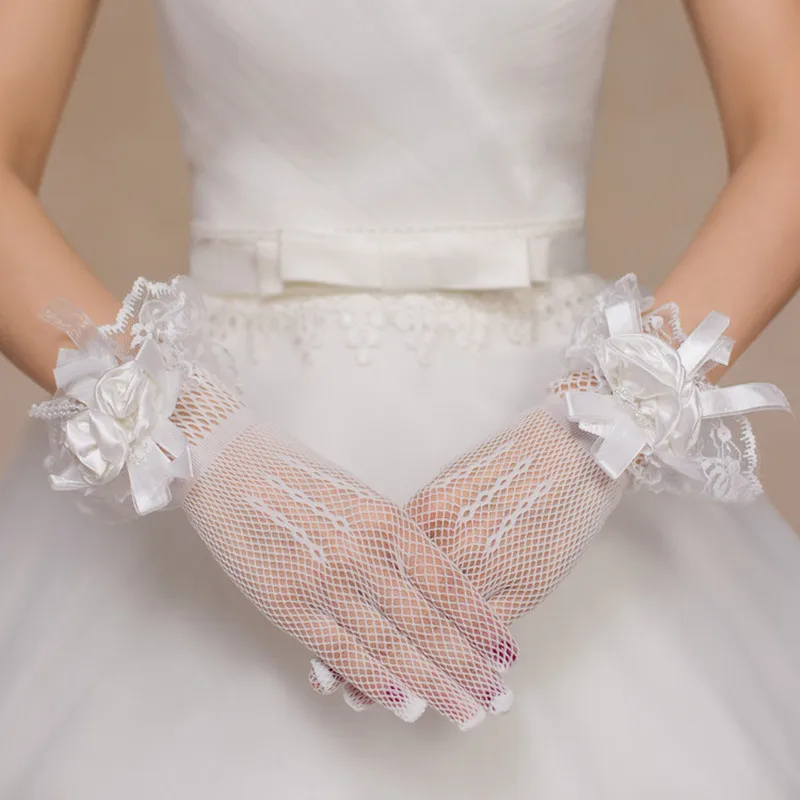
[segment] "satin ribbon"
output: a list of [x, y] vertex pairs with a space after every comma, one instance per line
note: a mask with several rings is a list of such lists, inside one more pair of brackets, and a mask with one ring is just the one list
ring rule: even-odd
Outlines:
[[151, 436], [152, 444], [148, 443], [144, 452], [137, 458], [128, 460], [127, 465], [132, 497], [136, 512], [141, 516], [166, 507], [172, 499], [170, 484], [175, 478], [187, 480], [192, 477], [192, 469], [188, 448], [182, 433], [169, 420], [160, 420]]
[[[788, 402], [782, 392], [771, 384], [756, 383], [720, 388], [701, 388], [698, 371], [709, 362], [728, 364], [733, 342], [723, 337], [729, 323], [728, 317], [712, 311], [677, 349], [678, 368], [684, 372], [675, 376], [675, 386], [682, 388], [666, 400], [684, 404], [682, 409], [668, 408], [678, 425], [683, 418], [691, 420], [691, 426], [680, 432], [679, 444], [683, 445], [684, 452], [677, 451], [666, 438], [656, 439], [653, 427], [649, 427], [636, 418], [635, 398], [622, 398], [615, 395], [590, 392], [567, 392], [564, 397], [568, 419], [578, 424], [581, 429], [598, 437], [592, 452], [597, 462], [610, 477], [617, 480], [641, 453], [655, 453], [662, 462], [688, 476], [696, 478], [701, 477], [699, 465], [691, 459], [691, 448], [702, 420], [765, 410], [789, 410]], [[609, 333], [607, 341], [625, 341], [629, 348], [631, 340], [620, 337], [638, 336], [656, 338], [643, 332], [640, 309], [633, 300], [616, 303], [604, 310]], [[657, 345], [642, 348], [648, 359], [667, 345], [657, 339]], [[672, 368], [665, 356], [662, 363], [652, 364], [663, 374]], [[647, 369], [645, 357], [633, 365], [641, 372]]]
[[167, 368], [158, 345], [152, 338], [144, 340], [132, 361], [120, 362], [112, 342], [100, 332], [82, 312], [62, 301], [48, 312], [48, 320], [69, 335], [79, 349], [60, 351], [55, 372], [56, 383], [60, 392], [82, 404], [84, 408], [73, 420], [65, 420], [65, 446], [72, 455], [72, 461], [59, 473], [50, 476], [51, 485], [58, 490], [94, 490], [127, 471], [134, 508], [140, 516], [164, 508], [171, 500], [170, 485], [175, 478], [186, 479], [192, 478], [192, 467], [187, 440], [183, 433], [169, 418], [175, 410], [183, 379], [179, 371]]
[[[135, 455], [129, 455], [125, 460], [131, 491], [132, 500], [137, 514], [144, 515], [166, 507], [172, 499], [170, 484], [175, 479], [189, 480], [193, 475], [191, 460], [185, 443], [179, 443], [175, 432], [183, 436], [172, 424], [167, 422], [170, 428], [152, 432], [151, 440], [138, 449]], [[50, 485], [57, 490], [84, 490], [91, 487], [81, 469], [73, 463], [60, 473], [50, 476]]]
[[205, 292], [222, 295], [248, 294], [267, 296], [281, 295], [287, 282], [379, 291], [488, 290], [523, 288], [561, 276], [579, 274], [586, 271], [585, 242], [581, 225], [566, 226], [548, 225], [479, 227], [399, 232], [373, 231], [344, 231], [322, 232], [283, 229], [256, 233], [234, 233], [194, 227], [190, 271]]

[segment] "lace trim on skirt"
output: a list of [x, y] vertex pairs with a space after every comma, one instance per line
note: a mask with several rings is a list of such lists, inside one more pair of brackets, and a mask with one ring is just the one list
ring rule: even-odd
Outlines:
[[447, 339], [466, 349], [481, 349], [500, 339], [515, 344], [524, 345], [554, 337], [560, 338], [569, 336], [582, 311], [605, 283], [596, 276], [585, 274], [556, 280], [545, 286], [527, 289], [478, 292], [443, 292], [393, 293], [309, 291], [285, 294], [278, 298], [226, 298], [206, 294], [212, 336], [232, 352], [247, 355], [257, 364], [258, 354], [276, 340], [289, 337], [306, 359], [312, 359], [322, 344], [337, 340], [352, 352], [358, 364], [368, 365], [378, 358], [387, 334], [399, 334], [407, 347], [423, 365], [434, 361], [437, 343]]

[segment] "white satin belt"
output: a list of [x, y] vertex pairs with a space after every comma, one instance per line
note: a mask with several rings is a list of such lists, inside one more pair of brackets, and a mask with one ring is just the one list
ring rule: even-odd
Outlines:
[[278, 228], [261, 232], [219, 230], [196, 224], [192, 227], [191, 273], [205, 293], [220, 295], [256, 295], [265, 297], [281, 295], [286, 284], [312, 284], [377, 291], [492, 290], [522, 288], [549, 282], [552, 278], [583, 273], [587, 271], [583, 222], [445, 227], [432, 229], [315, 231]]

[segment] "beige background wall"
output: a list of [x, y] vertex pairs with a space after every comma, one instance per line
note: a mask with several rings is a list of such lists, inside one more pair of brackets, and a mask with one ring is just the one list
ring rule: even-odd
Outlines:
[[[175, 124], [160, 74], [152, 8], [139, 0], [106, 0], [55, 148], [44, 190], [44, 200], [72, 243], [121, 297], [136, 275], [166, 276], [184, 269], [187, 208], [184, 173]], [[590, 206], [591, 253], [595, 270], [609, 276], [634, 270], [653, 287], [680, 255], [724, 179], [724, 163], [712, 99], [679, 0], [621, 0], [615, 22], [601, 113]], [[731, 372], [734, 379], [771, 379], [781, 383], [796, 407], [800, 409], [800, 367], [795, 356], [795, 343], [800, 341], [800, 301], [794, 302]], [[796, 487], [793, 454], [800, 451], [800, 428], [787, 417], [768, 415], [756, 420], [762, 443], [765, 480], [770, 495], [796, 527], [800, 527], [800, 487]], [[7, 364], [0, 361], [0, 464], [6, 463], [23, 434], [26, 405], [42, 394]]]

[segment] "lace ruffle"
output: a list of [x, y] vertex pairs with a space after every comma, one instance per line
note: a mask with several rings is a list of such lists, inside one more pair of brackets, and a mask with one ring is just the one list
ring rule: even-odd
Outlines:
[[[749, 501], [763, 491], [758, 476], [758, 456], [751, 424], [743, 413], [698, 410], [716, 389], [704, 377], [716, 364], [727, 363], [733, 342], [721, 334], [693, 368], [686, 371], [676, 351], [690, 338], [682, 329], [678, 307], [672, 304], [653, 309], [653, 299], [641, 295], [635, 276], [628, 275], [601, 291], [589, 306], [587, 315], [578, 324], [567, 352], [568, 371], [592, 375], [590, 392], [613, 397], [618, 407], [639, 430], [650, 430], [650, 440], [625, 469], [632, 487], [676, 493], [701, 493], [722, 501]], [[601, 356], [614, 332], [610, 330], [609, 309], [634, 311], [639, 334], [616, 346], [611, 357], [615, 374], [628, 383], [622, 388], [609, 385], [608, 364]], [[745, 410], [761, 408], [788, 408], [781, 393], [774, 387], [755, 383], [752, 388], [763, 392], [772, 402], [763, 401]], [[589, 432], [608, 438], [614, 426], [585, 418], [580, 427]], [[727, 322], [721, 315], [711, 315], [704, 325], [713, 319], [722, 331]], [[653, 435], [654, 417], [661, 413], [662, 431]], [[651, 337], [663, 344], [648, 352], [646, 340]], [[673, 356], [669, 364], [662, 357], [667, 352]], [[652, 378], [652, 387], [644, 385]]]
[[248, 353], [254, 362], [276, 339], [288, 337], [307, 360], [312, 360], [322, 344], [337, 340], [352, 352], [357, 363], [366, 366], [379, 358], [387, 336], [400, 334], [407, 348], [422, 365], [429, 365], [435, 361], [437, 345], [446, 339], [465, 349], [481, 349], [500, 339], [522, 345], [549, 338], [568, 336], [589, 302], [603, 286], [603, 281], [594, 275], [583, 275], [554, 281], [541, 289], [476, 292], [376, 293], [361, 292], [300, 294], [267, 300], [252, 298], [233, 299], [205, 296], [209, 315], [210, 337], [220, 342], [231, 352]]

